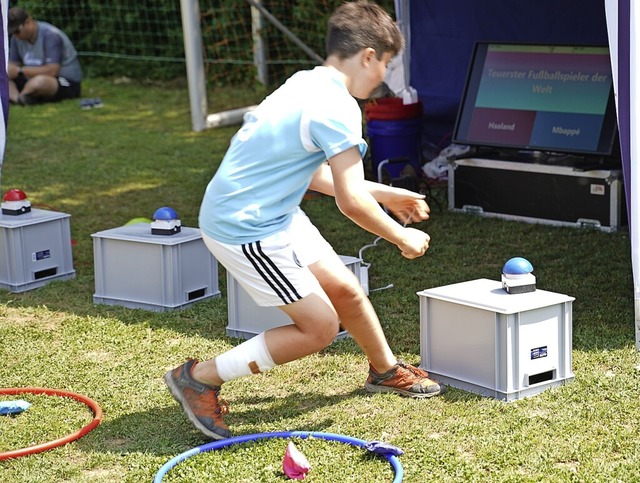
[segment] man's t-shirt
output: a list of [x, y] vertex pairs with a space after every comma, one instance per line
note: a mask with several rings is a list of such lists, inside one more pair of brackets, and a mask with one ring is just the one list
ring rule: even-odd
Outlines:
[[77, 56], [76, 50], [67, 35], [59, 29], [46, 22], [38, 21], [36, 38], [33, 44], [25, 40], [20, 40], [12, 35], [9, 54], [10, 60], [29, 66], [40, 66], [53, 63], [60, 64], [59, 76], [75, 82], [82, 82], [82, 71]]
[[356, 145], [362, 157], [368, 148], [362, 136], [362, 116], [360, 108], [345, 86], [342, 74], [332, 68], [321, 66], [311, 70], [298, 72], [267, 98], [252, 112], [246, 114], [243, 125], [233, 138], [223, 161], [207, 187], [200, 210], [199, 225], [205, 234], [223, 243], [242, 244], [257, 241], [280, 231], [290, 222], [291, 216], [301, 202], [313, 175], [320, 165], [328, 159]]

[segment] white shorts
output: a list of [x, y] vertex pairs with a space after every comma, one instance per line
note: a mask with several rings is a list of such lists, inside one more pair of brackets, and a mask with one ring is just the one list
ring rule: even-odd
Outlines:
[[321, 293], [319, 282], [307, 267], [327, 256], [335, 255], [333, 248], [324, 238], [302, 210], [298, 209], [287, 228], [260, 241], [241, 245], [233, 245], [219, 242], [202, 233], [203, 240], [210, 251], [259, 306], [281, 306], [295, 302], [313, 293]]

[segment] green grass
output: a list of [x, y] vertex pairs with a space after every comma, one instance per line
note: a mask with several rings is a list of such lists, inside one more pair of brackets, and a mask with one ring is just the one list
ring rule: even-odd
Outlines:
[[[385, 241], [365, 251], [372, 289], [393, 284], [393, 288], [371, 294], [394, 352], [411, 363], [420, 360], [418, 290], [479, 278], [499, 279], [502, 264], [512, 256], [525, 256], [534, 266], [539, 288], [573, 296], [573, 382], [509, 404], [455, 389], [434, 400], [414, 401], [390, 395], [367, 395], [362, 388], [368, 363], [351, 339], [341, 340], [319, 354], [277, 368], [266, 374], [227, 383], [223, 392], [232, 409], [226, 420], [236, 434], [294, 430], [341, 433], [366, 440], [381, 440], [403, 448], [404, 482], [443, 481], [447, 482], [628, 481], [640, 480], [640, 358], [634, 346], [633, 288], [628, 234], [561, 228], [474, 217], [438, 209], [434, 199], [432, 219], [420, 225], [432, 236], [432, 246], [422, 259], [408, 261]], [[93, 304], [94, 282], [92, 233], [119, 226], [136, 217], [150, 217], [159, 206], [175, 207], [185, 226], [196, 226], [200, 198], [236, 127], [196, 133], [191, 131], [186, 89], [89, 80], [84, 95], [103, 98], [104, 108], [82, 111], [77, 101], [10, 110], [8, 141], [2, 175], [2, 191], [15, 187], [25, 190], [34, 205], [70, 213], [76, 279], [55, 282], [20, 295], [0, 290], [0, 385], [6, 387], [41, 386], [78, 392], [96, 400], [105, 412], [101, 425], [83, 438], [54, 450], [0, 463], [0, 482], [60, 482], [151, 481], [159, 468], [175, 455], [207, 441], [190, 425], [161, 382], [163, 373], [189, 357], [208, 358], [239, 342], [226, 336], [227, 314], [224, 269], [219, 272], [223, 297], [201, 302], [185, 310], [159, 313]], [[169, 473], [165, 481], [287, 482], [280, 469], [286, 442], [273, 439], [191, 457]], [[21, 415], [0, 418], [0, 452], [63, 437], [91, 421], [89, 408], [71, 399], [23, 395], [33, 406]], [[295, 441], [311, 463], [310, 483], [392, 481], [392, 469], [387, 463], [351, 446], [317, 440]], [[354, 256], [375, 238], [342, 218], [331, 199], [322, 197], [306, 201], [304, 208], [341, 254]], [[249, 93], [222, 92], [211, 104], [223, 109], [235, 107], [234, 99]], [[442, 191], [437, 199], [447, 207]]]

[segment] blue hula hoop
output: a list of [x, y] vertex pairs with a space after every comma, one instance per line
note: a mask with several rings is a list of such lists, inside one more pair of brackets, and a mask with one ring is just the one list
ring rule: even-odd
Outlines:
[[[286, 431], [284, 432], [277, 432], [261, 433], [238, 436], [209, 443], [195, 447], [171, 459], [160, 468], [154, 479], [154, 483], [161, 483], [168, 471], [184, 460], [197, 454], [226, 447], [233, 445], [262, 439], [283, 438], [300, 438], [305, 439], [310, 437], [349, 444], [359, 447], [365, 447], [367, 441], [353, 437], [337, 434], [323, 432], [303, 431]], [[400, 483], [403, 479], [403, 468], [398, 458], [392, 454], [383, 454], [384, 458], [389, 462], [393, 469], [395, 476], [392, 483]]]

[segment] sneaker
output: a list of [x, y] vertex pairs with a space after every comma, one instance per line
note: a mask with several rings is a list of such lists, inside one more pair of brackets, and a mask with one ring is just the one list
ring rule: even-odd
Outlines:
[[94, 108], [100, 108], [104, 106], [104, 105], [100, 98], [84, 98], [80, 100], [80, 105], [81, 109], [86, 110], [87, 110]]
[[427, 398], [442, 394], [446, 388], [430, 378], [428, 373], [424, 370], [405, 363], [402, 361], [398, 361], [395, 366], [388, 371], [381, 374], [376, 372], [370, 364], [369, 375], [365, 384], [365, 389], [369, 392], [373, 393], [386, 392], [394, 392], [406, 397], [419, 398]]
[[231, 437], [231, 434], [223, 420], [223, 416], [228, 413], [228, 406], [227, 402], [219, 398], [220, 387], [202, 384], [194, 380], [190, 374], [198, 360], [192, 359], [187, 362], [166, 373], [164, 377], [165, 382], [171, 394], [181, 405], [189, 420], [203, 433], [210, 438], [218, 440]]
[[99, 97], [89, 99], [85, 98], [84, 99], [80, 99], [80, 109], [87, 110], [93, 108], [103, 107], [104, 105]]
[[18, 104], [22, 106], [34, 105], [38, 103], [38, 99], [33, 96], [29, 94], [20, 93], [18, 97]]

